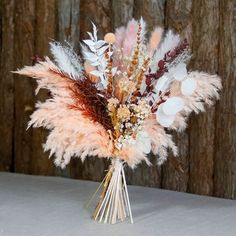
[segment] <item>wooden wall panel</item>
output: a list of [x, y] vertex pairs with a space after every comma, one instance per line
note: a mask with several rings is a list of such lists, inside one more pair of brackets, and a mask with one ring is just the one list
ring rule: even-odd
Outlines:
[[[31, 159], [33, 155], [32, 148], [32, 129], [29, 129], [26, 133], [27, 124], [29, 117], [33, 110], [34, 104], [34, 85], [32, 80], [15, 75], [14, 78], [14, 116], [15, 120], [14, 125], [14, 156], [15, 172], [31, 173], [30, 165]], [[14, 65], [15, 69], [27, 64], [31, 64], [34, 53], [35, 21], [35, 1], [33, 0], [31, 1], [23, 0], [21, 1], [15, 1], [15, 9], [14, 16], [15, 14], [14, 22], [15, 26], [14, 39], [15, 37], [14, 46]]]
[[13, 74], [9, 73], [14, 67], [14, 5], [15, 0], [5, 0], [0, 2], [0, 171], [7, 171], [14, 170], [13, 165], [14, 165], [13, 152], [14, 147], [13, 136], [14, 114], [14, 91]]
[[214, 195], [220, 197], [231, 198], [236, 199], [236, 2], [232, 0], [224, 0], [220, 2], [220, 31], [219, 38], [220, 36], [219, 49], [219, 73], [222, 78], [223, 89], [221, 94], [221, 98], [218, 104], [216, 111], [215, 157], [214, 162]]
[[113, 31], [116, 28], [127, 24], [128, 21], [132, 19], [133, 15], [134, 7], [134, 0], [112, 0], [112, 21]]
[[80, 37], [81, 39], [88, 38], [87, 31], [91, 31], [92, 27], [91, 22], [95, 23], [97, 27], [98, 31], [98, 37], [99, 37], [103, 38], [104, 34], [108, 32], [111, 32], [112, 28], [112, 1], [108, 0], [96, 0], [98, 1], [90, 0], [81, 0], [80, 9], [80, 29], [81, 27], [80, 33]]
[[[215, 107], [207, 109], [207, 113], [202, 113], [198, 115], [194, 115], [190, 124], [190, 157], [189, 164], [190, 162], [189, 181], [189, 191], [193, 193], [209, 195], [213, 194], [213, 175], [214, 147], [215, 125]], [[193, 21], [192, 44], [192, 50], [193, 54], [191, 64], [191, 69], [196, 70], [202, 70], [211, 73], [217, 73], [218, 69], [218, 57], [219, 35], [219, 0], [209, 1], [200, 0], [198, 1], [193, 1], [192, 14]]]
[[137, 20], [138, 19], [142, 16], [145, 20], [147, 23], [148, 30], [152, 30], [154, 26], [159, 25], [161, 26], [164, 25], [164, 18], [165, 10], [164, 12], [165, 6], [165, 0], [145, 0], [147, 1], [139, 0], [134, 0], [134, 16]]
[[55, 25], [57, 26], [57, 39], [61, 41], [66, 41], [70, 42], [73, 47], [77, 50], [79, 49], [79, 43], [80, 23], [80, 0], [70, 0], [66, 1], [62, 0], [58, 0], [54, 3], [56, 3], [57, 15], [57, 21]]
[[[48, 44], [50, 40], [55, 38], [55, 0], [37, 0], [35, 3], [35, 21], [34, 32], [35, 36], [32, 43], [34, 44], [34, 55], [42, 57], [49, 54], [49, 49]], [[51, 159], [49, 159], [48, 154], [43, 151], [42, 143], [45, 143], [48, 132], [42, 128], [38, 129], [32, 129], [32, 155], [30, 158], [30, 173], [34, 174], [47, 175], [55, 175], [55, 168], [53, 163]], [[38, 95], [34, 99], [34, 101], [44, 101], [48, 96], [48, 91], [44, 90], [41, 90]], [[29, 77], [28, 80], [32, 80]]]

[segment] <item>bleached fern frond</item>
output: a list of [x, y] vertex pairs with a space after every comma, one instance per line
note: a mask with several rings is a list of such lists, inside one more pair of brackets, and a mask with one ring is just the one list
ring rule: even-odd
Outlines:
[[85, 60], [89, 62], [91, 66], [97, 68], [89, 73], [100, 78], [100, 83], [98, 83], [98, 88], [104, 89], [106, 88], [108, 83], [106, 77], [107, 61], [105, 57], [105, 52], [109, 47], [105, 41], [103, 40], [97, 40], [97, 30], [96, 26], [92, 23], [93, 27], [93, 34], [89, 33], [88, 32], [90, 39], [84, 40], [83, 41], [85, 45], [81, 44], [82, 52]]

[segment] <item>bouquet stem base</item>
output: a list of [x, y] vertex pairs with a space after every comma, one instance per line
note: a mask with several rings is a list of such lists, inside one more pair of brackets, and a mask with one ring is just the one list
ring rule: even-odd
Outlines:
[[128, 216], [133, 224], [132, 214], [131, 210], [129, 198], [128, 194], [126, 181], [124, 172], [123, 163], [120, 159], [116, 159], [112, 164], [108, 172], [103, 181], [104, 183], [104, 187], [94, 212], [93, 215], [93, 219], [97, 221], [107, 223], [114, 224], [118, 221], [124, 221]]

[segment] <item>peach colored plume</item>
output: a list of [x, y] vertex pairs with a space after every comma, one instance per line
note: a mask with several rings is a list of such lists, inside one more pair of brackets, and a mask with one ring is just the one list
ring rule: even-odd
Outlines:
[[123, 51], [124, 55], [129, 56], [131, 55], [133, 49], [136, 45], [137, 38], [138, 26], [138, 22], [133, 19], [128, 23], [126, 30], [123, 43]]
[[153, 56], [154, 51], [156, 50], [161, 40], [163, 32], [163, 29], [160, 27], [156, 27], [152, 33], [151, 34], [147, 48], [148, 52], [149, 52], [150, 56]]

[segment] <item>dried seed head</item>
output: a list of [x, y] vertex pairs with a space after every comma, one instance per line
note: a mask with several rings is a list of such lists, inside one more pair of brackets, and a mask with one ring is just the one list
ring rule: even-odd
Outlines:
[[107, 33], [104, 37], [104, 41], [108, 43], [112, 44], [116, 41], [115, 34], [111, 33]]

